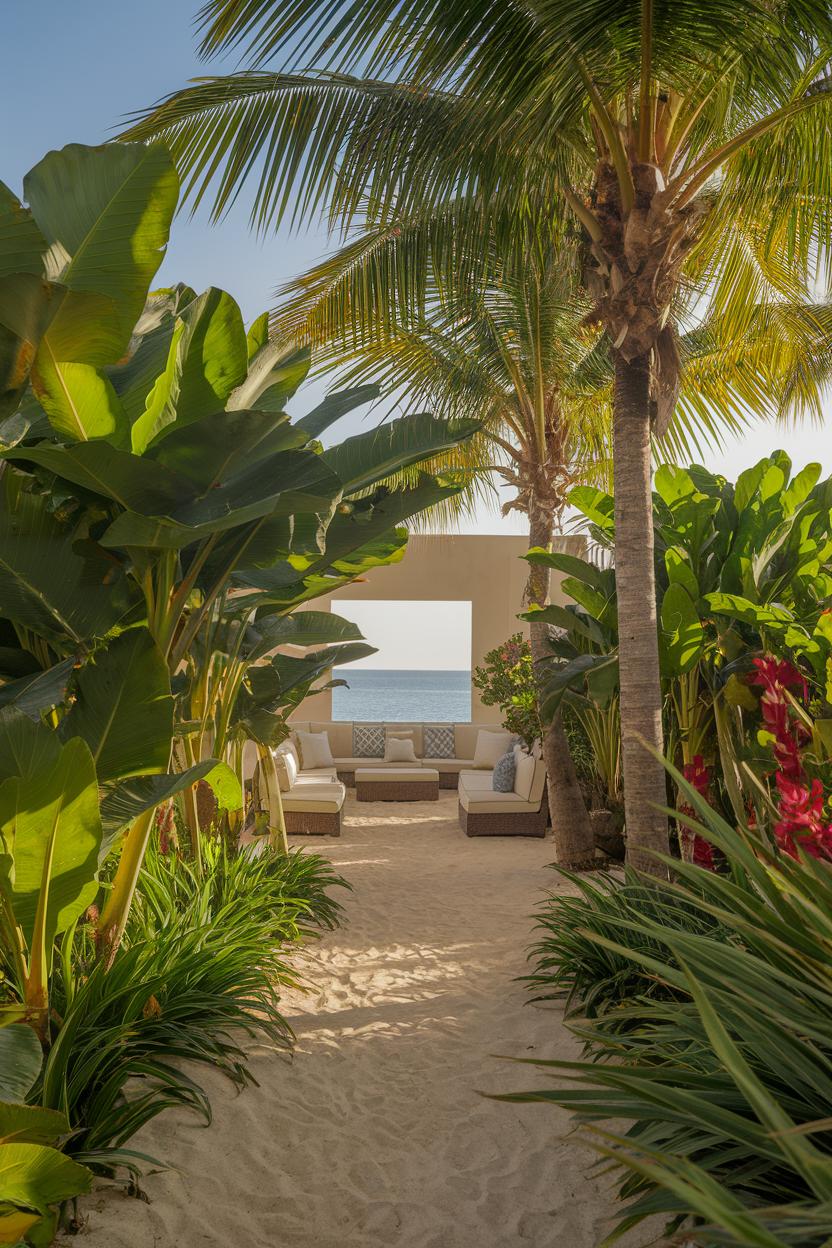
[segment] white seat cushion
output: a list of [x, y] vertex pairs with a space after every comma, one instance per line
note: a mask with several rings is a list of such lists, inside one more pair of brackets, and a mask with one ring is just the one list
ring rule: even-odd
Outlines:
[[315, 783], [296, 784], [289, 792], [282, 796], [283, 809], [288, 812], [337, 813], [343, 806], [346, 794], [345, 786], [338, 781], [332, 782], [319, 781]]
[[325, 782], [331, 780], [336, 782], [338, 778], [336, 769], [334, 768], [321, 768], [305, 771], [298, 773], [293, 785]]
[[384, 768], [361, 768], [356, 771], [356, 782], [394, 783], [408, 781], [438, 782], [439, 774], [435, 769], [420, 767], [398, 767], [390, 765]]
[[422, 761], [423, 766], [430, 767], [442, 772], [449, 773], [458, 773], [466, 769], [471, 769], [473, 765], [473, 759], [461, 759], [440, 757], [442, 758], [424, 758]]
[[540, 803], [534, 803], [525, 801], [514, 792], [506, 793], [489, 790], [470, 790], [460, 784], [459, 793], [459, 800], [465, 810], [475, 814], [486, 813], [536, 813], [540, 808]]

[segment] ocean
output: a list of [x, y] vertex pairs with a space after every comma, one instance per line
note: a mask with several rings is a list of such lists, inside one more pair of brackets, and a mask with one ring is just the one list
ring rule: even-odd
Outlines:
[[336, 687], [332, 692], [333, 720], [364, 721], [388, 721], [463, 722], [471, 719], [471, 671], [456, 671], [336, 669], [333, 676], [348, 680], [350, 687]]

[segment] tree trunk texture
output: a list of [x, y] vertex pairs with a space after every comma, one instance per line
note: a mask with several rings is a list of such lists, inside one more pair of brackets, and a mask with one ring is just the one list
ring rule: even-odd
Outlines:
[[[568, 869], [584, 869], [595, 865], [594, 832], [578, 781], [567, 738], [559, 715], [542, 733], [542, 751], [546, 768], [549, 811], [554, 837], [556, 863]], [[530, 564], [526, 593], [528, 605], [543, 606], [549, 602], [550, 569]], [[553, 518], [551, 510], [531, 510], [530, 517], [530, 546], [551, 549], [553, 530]], [[530, 624], [530, 642], [535, 673], [542, 672], [542, 662], [552, 654], [547, 644], [548, 628], [545, 624]]]
[[615, 571], [618, 607], [620, 676], [620, 707], [627, 855], [630, 866], [663, 877], [666, 872], [653, 856], [655, 851], [668, 852], [668, 829], [666, 816], [657, 808], [666, 805], [666, 774], [661, 762], [644, 748], [644, 741], [661, 755], [663, 751], [662, 708], [657, 627], [651, 474], [650, 409], [650, 366], [648, 353], [629, 362], [616, 352], [613, 429], [615, 524]]

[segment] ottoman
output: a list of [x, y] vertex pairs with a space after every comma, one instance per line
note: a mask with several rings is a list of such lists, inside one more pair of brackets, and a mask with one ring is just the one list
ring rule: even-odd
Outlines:
[[437, 801], [439, 794], [439, 774], [437, 769], [388, 767], [386, 768], [358, 768], [355, 773], [356, 797], [358, 801], [405, 801], [426, 800]]

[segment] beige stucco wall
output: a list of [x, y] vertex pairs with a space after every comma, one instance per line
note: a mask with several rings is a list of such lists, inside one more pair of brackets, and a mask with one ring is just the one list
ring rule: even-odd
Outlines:
[[[341, 601], [443, 600], [472, 602], [472, 668], [480, 664], [485, 654], [523, 626], [516, 616], [523, 608], [523, 596], [528, 566], [521, 556], [528, 550], [528, 540], [522, 536], [474, 535], [415, 535], [410, 537], [404, 559], [396, 565], [373, 569], [361, 583], [355, 583], [331, 595], [328, 601], [336, 612]], [[307, 699], [296, 712], [296, 719], [330, 720], [331, 716], [331, 691]], [[472, 689], [472, 720], [489, 722], [499, 720], [498, 708], [482, 706], [477, 689]], [[585, 552], [583, 538], [558, 538], [556, 548], [578, 554]], [[560, 574], [552, 574], [552, 601], [566, 601], [559, 591]], [[370, 644], [379, 641], [365, 628]], [[314, 603], [316, 609], [324, 608], [325, 600]]]

